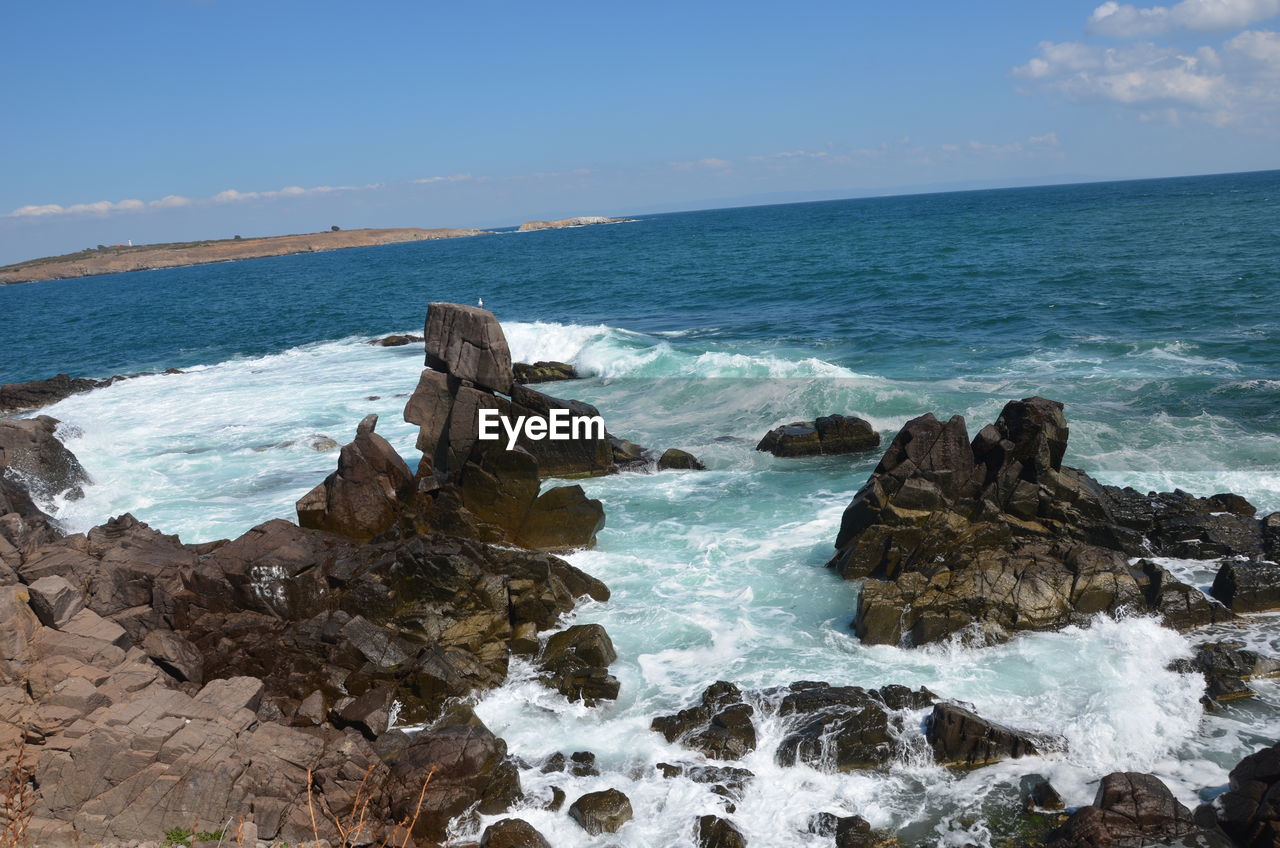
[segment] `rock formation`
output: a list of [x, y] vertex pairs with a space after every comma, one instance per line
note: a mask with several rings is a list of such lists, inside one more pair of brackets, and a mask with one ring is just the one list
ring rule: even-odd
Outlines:
[[12, 481], [20, 483], [28, 494], [46, 500], [65, 493], [72, 498], [84, 496], [80, 486], [90, 480], [77, 458], [55, 436], [59, 421], [48, 416], [42, 415], [31, 419], [0, 419], [0, 472]]
[[626, 222], [633, 219], [619, 218], [611, 218], [599, 216], [580, 216], [563, 219], [528, 221], [521, 224], [518, 228], [519, 232], [587, 226], [594, 225]]
[[1272, 848], [1280, 838], [1280, 742], [1246, 757], [1230, 771], [1228, 791], [1220, 797], [1218, 818], [1222, 828], [1236, 844], [1245, 848]]
[[798, 422], [778, 427], [768, 432], [757, 446], [757, 451], [768, 452], [780, 457], [793, 457], [861, 452], [873, 449], [880, 445], [880, 436], [868, 422], [861, 418], [839, 415], [832, 415], [818, 418], [811, 422]]
[[1130, 566], [1130, 558], [1145, 555], [1189, 557], [1258, 556], [1264, 551], [1263, 523], [1241, 497], [1226, 494], [1202, 499], [1180, 492], [1143, 495], [1135, 491], [1100, 485], [1084, 473], [1062, 464], [1069, 433], [1060, 403], [1036, 397], [1008, 403], [996, 423], [984, 427], [971, 442], [960, 415], [941, 423], [929, 413], [906, 423], [844, 514], [831, 566], [848, 579], [864, 579], [855, 618], [855, 631], [865, 643], [920, 645], [975, 627], [989, 637], [1002, 638], [1017, 630], [1051, 630], [1123, 608], [1154, 611], [1173, 627], [1186, 628], [1230, 619], [1231, 611], [1148, 560]]
[[[371, 416], [343, 450], [337, 471], [303, 500], [304, 527], [275, 519], [232, 539], [190, 546], [125, 514], [83, 534], [64, 536], [30, 498], [26, 485], [63, 486], [78, 464], [53, 435], [53, 419], [12, 422], [1, 460], [22, 465], [22, 475], [0, 474], [0, 717], [0, 768], [13, 767], [22, 744], [34, 842], [51, 847], [155, 839], [171, 828], [246, 820], [260, 839], [293, 844], [319, 837], [340, 844], [337, 823], [365, 822], [355, 844], [402, 843], [398, 823], [413, 822], [411, 838], [422, 846], [442, 841], [452, 819], [504, 811], [520, 796], [519, 774], [504, 745], [467, 708], [465, 697], [503, 681], [512, 652], [532, 653], [580, 596], [608, 599], [604, 585], [556, 557], [418, 526], [429, 512], [422, 502], [438, 496], [484, 504], [477, 490], [436, 477], [426, 456], [415, 475], [378, 434]], [[585, 698], [604, 697], [612, 651], [605, 633], [587, 628], [550, 641], [545, 653], [559, 687]], [[532, 474], [515, 478], [493, 473], [497, 492], [526, 485], [548, 521], [573, 526], [578, 502], [557, 489], [538, 497], [537, 467], [526, 454]], [[497, 471], [494, 456], [480, 451], [462, 467], [476, 474]], [[494, 345], [468, 360], [481, 374]], [[563, 537], [541, 528], [543, 544]], [[423, 727], [410, 738], [398, 725]]]
[[1170, 791], [1157, 777], [1141, 773], [1116, 772], [1102, 778], [1093, 804], [1079, 809], [1057, 830], [1050, 835], [1047, 845], [1051, 848], [1100, 848], [1142, 848], [1153, 845], [1194, 845], [1226, 847], [1228, 843], [1211, 829], [1202, 827], [1189, 810], [1175, 799]]
[[[781, 766], [803, 763], [833, 772], [883, 767], [905, 752], [909, 714], [934, 707], [925, 724], [925, 739], [940, 764], [976, 767], [1006, 759], [1063, 749], [1063, 741], [1010, 728], [985, 720], [963, 706], [941, 702], [929, 690], [893, 685], [872, 689], [854, 686], [834, 686], [821, 682], [797, 682], [785, 687], [745, 693], [731, 683], [720, 681], [703, 690], [699, 703], [671, 715], [654, 717], [650, 728], [667, 739], [715, 760], [738, 760], [755, 749], [757, 742], [754, 720], [758, 707], [785, 721], [785, 733], [774, 756]], [[666, 766], [676, 775], [677, 766]]]

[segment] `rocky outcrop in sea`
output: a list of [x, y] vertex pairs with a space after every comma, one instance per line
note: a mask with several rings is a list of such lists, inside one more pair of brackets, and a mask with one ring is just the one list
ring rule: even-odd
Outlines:
[[[1069, 433], [1061, 403], [1034, 397], [1008, 403], [998, 419], [970, 439], [962, 416], [943, 423], [930, 414], [906, 422], [871, 476], [845, 511], [830, 565], [846, 578], [864, 580], [853, 627], [865, 643], [922, 645], [966, 631], [997, 640], [1024, 630], [1049, 630], [1084, 622], [1096, 613], [1151, 612], [1179, 630], [1230, 620], [1234, 609], [1273, 609], [1274, 567], [1258, 561], [1276, 554], [1270, 528], [1277, 518], [1258, 519], [1251, 504], [1233, 493], [1198, 498], [1183, 492], [1145, 494], [1100, 484], [1084, 472], [1062, 464]], [[1229, 573], [1242, 575], [1209, 596], [1177, 579], [1148, 556], [1234, 560]]]

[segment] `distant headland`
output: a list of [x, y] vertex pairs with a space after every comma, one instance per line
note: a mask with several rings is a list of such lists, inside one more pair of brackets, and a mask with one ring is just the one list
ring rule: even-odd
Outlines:
[[[483, 235], [493, 231], [464, 228], [395, 228], [342, 230], [334, 229], [317, 233], [262, 237], [137, 245], [104, 245], [74, 253], [31, 260], [0, 267], [0, 285], [64, 279], [96, 275], [187, 266], [245, 259], [399, 243]], [[526, 221], [517, 228], [521, 232], [627, 222], [635, 219], [585, 216], [548, 221]]]
[[480, 235], [485, 230], [449, 228], [385, 228], [372, 229], [334, 230], [316, 233], [252, 238], [243, 238], [143, 245], [112, 245], [0, 267], [0, 285], [203, 264], [226, 261], [377, 245]]

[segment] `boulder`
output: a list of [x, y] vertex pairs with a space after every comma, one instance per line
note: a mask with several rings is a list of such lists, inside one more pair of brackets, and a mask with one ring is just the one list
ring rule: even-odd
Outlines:
[[699, 848], [746, 848], [747, 842], [745, 837], [729, 820], [713, 815], [703, 815], [696, 820], [694, 828], [694, 838]]
[[1222, 562], [1213, 582], [1210, 592], [1212, 596], [1236, 613], [1250, 613], [1280, 609], [1280, 564], [1263, 561], [1226, 560]]
[[370, 414], [361, 421], [354, 441], [341, 449], [337, 470], [296, 503], [299, 526], [337, 533], [358, 540], [367, 540], [390, 528], [400, 513], [403, 502], [413, 490], [414, 476], [404, 461], [387, 441], [374, 432], [378, 416]]
[[616, 832], [633, 817], [633, 810], [628, 797], [616, 788], [583, 794], [571, 804], [568, 812], [569, 816], [587, 832], [593, 835]]
[[836, 823], [835, 834], [835, 848], [874, 848], [894, 844], [889, 840], [872, 830], [869, 823], [860, 816], [849, 816], [839, 818]]
[[90, 482], [89, 477], [74, 454], [63, 445], [56, 435], [59, 420], [42, 415], [28, 419], [0, 419], [0, 474], [19, 484], [33, 497], [46, 500], [65, 493], [70, 498], [83, 496], [82, 485]]
[[181, 682], [189, 682], [197, 685], [203, 683], [203, 656], [195, 646], [178, 633], [166, 630], [154, 630], [146, 635], [141, 645], [147, 656], [161, 668]]
[[532, 364], [522, 363], [514, 363], [513, 368], [515, 382], [524, 385], [565, 380], [578, 379], [579, 375], [573, 365], [555, 361], [539, 361]]
[[1064, 748], [1062, 741], [1021, 731], [983, 719], [972, 711], [951, 703], [937, 703], [926, 722], [925, 736], [933, 751], [935, 759], [942, 764], [970, 768], [991, 764], [1006, 759], [1040, 754]]
[[657, 463], [659, 470], [706, 470], [705, 466], [694, 456], [685, 451], [670, 447], [659, 458]]
[[984, 427], [971, 442], [961, 416], [942, 422], [928, 414], [908, 422], [896, 436], [873, 473], [845, 511], [830, 565], [848, 579], [864, 580], [855, 616], [854, 631], [866, 643], [921, 645], [967, 630], [997, 640], [1019, 630], [1047, 630], [1087, 621], [1095, 613], [1137, 609], [1157, 613], [1170, 626], [1184, 629], [1229, 620], [1231, 612], [1147, 559], [1131, 567], [1130, 559], [1144, 553], [1144, 535], [1163, 540], [1154, 553], [1167, 554], [1179, 537], [1179, 555], [1187, 554], [1186, 539], [1198, 538], [1201, 553], [1227, 548], [1246, 552], [1258, 549], [1261, 523], [1248, 515], [1248, 503], [1227, 494], [1201, 499], [1180, 492], [1147, 495], [1100, 485], [1082, 472], [1062, 465], [1069, 432], [1060, 403], [1036, 397], [1008, 403], [995, 423]]
[[793, 457], [851, 453], [872, 450], [880, 445], [880, 436], [868, 422], [858, 417], [838, 415], [820, 417], [811, 422], [797, 422], [776, 428], [768, 432], [757, 446], [757, 451], [768, 452], [780, 457]]
[[1116, 772], [1103, 777], [1092, 805], [1080, 808], [1059, 828], [1051, 834], [1047, 843], [1050, 848], [1083, 848], [1087, 846], [1110, 846], [1114, 848], [1140, 848], [1160, 844], [1200, 844], [1211, 845], [1220, 843], [1190, 841], [1197, 837], [1207, 836], [1188, 809], [1176, 800], [1168, 789], [1159, 779], [1149, 774]]
[[[506, 757], [506, 744], [481, 725], [447, 727], [422, 732], [392, 759], [384, 790], [391, 799], [389, 809], [397, 821], [418, 819], [412, 831], [417, 840], [444, 841], [447, 827], [451, 819], [474, 807], [479, 814], [495, 814], [505, 811], [521, 794], [517, 767]], [[420, 796], [422, 800], [420, 810], [417, 805]]]
[[484, 831], [480, 839], [479, 848], [551, 848], [550, 843], [531, 825], [521, 819], [507, 818], [498, 821], [488, 826]]
[[424, 330], [427, 366], [447, 373], [460, 380], [467, 381], [481, 388], [506, 394], [511, 392], [513, 379], [511, 355], [504, 335], [493, 313], [482, 308], [450, 303], [434, 302], [429, 305]]
[[34, 581], [28, 586], [31, 607], [44, 626], [60, 629], [85, 607], [84, 595], [63, 577], [51, 573]]
[[550, 637], [537, 663], [544, 669], [546, 683], [573, 701], [581, 700], [591, 706], [601, 700], [616, 700], [620, 686], [618, 680], [608, 673], [608, 666], [618, 657], [607, 632], [598, 624], [572, 626]]
[[699, 704], [672, 715], [654, 717], [650, 728], [663, 735], [668, 742], [681, 744], [699, 752], [711, 759], [736, 760], [756, 749], [757, 737], [753, 722], [754, 708], [744, 701], [742, 692], [733, 684], [721, 681], [711, 685], [702, 693]]
[[1245, 848], [1272, 848], [1280, 837], [1280, 742], [1244, 757], [1230, 772], [1228, 790], [1218, 800], [1220, 826], [1236, 844]]

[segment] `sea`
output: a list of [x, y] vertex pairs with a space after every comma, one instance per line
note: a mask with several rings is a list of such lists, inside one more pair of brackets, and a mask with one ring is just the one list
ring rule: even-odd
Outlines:
[[[860, 586], [826, 570], [842, 511], [880, 458], [871, 454], [781, 460], [754, 449], [769, 428], [833, 412], [865, 417], [889, 440], [906, 420], [927, 412], [964, 415], [973, 434], [1010, 400], [1037, 394], [1064, 402], [1071, 433], [1066, 460], [1106, 483], [1203, 495], [1236, 491], [1267, 514], [1280, 506], [1280, 174], [1272, 172], [858, 199], [645, 216], [628, 223], [394, 245], [0, 287], [0, 382], [182, 369], [119, 382], [46, 408], [93, 479], [82, 499], [44, 504], [72, 532], [126, 512], [189, 543], [232, 537], [267, 519], [294, 517], [294, 502], [336, 467], [336, 451], [316, 451], [322, 436], [346, 443], [363, 415], [378, 413], [378, 431], [414, 462], [414, 431], [401, 412], [423, 366], [421, 346], [371, 347], [374, 336], [419, 331], [429, 301], [482, 302], [501, 319], [515, 359], [570, 361], [583, 378], [543, 388], [598, 405], [611, 433], [653, 448], [681, 447], [700, 457], [709, 470], [620, 474], [581, 482], [608, 512], [596, 548], [565, 557], [612, 587], [610, 601], [583, 603], [563, 624], [601, 622], [616, 643], [620, 699], [591, 709], [541, 687], [529, 665], [516, 661], [507, 684], [478, 698], [477, 713], [528, 766], [520, 772], [529, 801], [519, 813], [561, 848], [601, 844], [562, 813], [540, 809], [555, 784], [570, 798], [611, 786], [629, 795], [636, 817], [608, 842], [620, 846], [693, 846], [692, 819], [726, 809], [708, 785], [659, 775], [654, 765], [697, 758], [648, 729], [653, 717], [691, 705], [708, 684], [723, 679], [751, 689], [816, 679], [838, 685], [906, 684], [970, 703], [984, 718], [1064, 737], [1066, 751], [963, 772], [941, 768], [919, 753], [922, 713], [907, 716], [905, 755], [886, 769], [837, 773], [773, 761], [786, 724], [764, 708], [756, 715], [760, 746], [740, 764], [757, 775], [728, 816], [754, 846], [829, 846], [831, 837], [808, 832], [811, 814], [859, 815], [911, 845], [1007, 845], [1024, 776], [1046, 775], [1071, 807], [1091, 802], [1100, 776], [1119, 770], [1153, 772], [1189, 807], [1221, 794], [1233, 763], [1280, 738], [1280, 683], [1255, 680], [1256, 697], [1204, 712], [1197, 679], [1167, 669], [1206, 639], [1235, 638], [1280, 657], [1280, 615], [1255, 615], [1238, 624], [1180, 634], [1138, 615], [982, 646], [956, 641], [920, 648], [860, 645], [850, 628]], [[577, 777], [539, 771], [542, 757], [593, 751], [601, 774]], [[1164, 560], [1184, 580], [1208, 589], [1216, 563]]]

